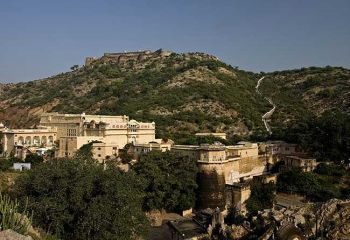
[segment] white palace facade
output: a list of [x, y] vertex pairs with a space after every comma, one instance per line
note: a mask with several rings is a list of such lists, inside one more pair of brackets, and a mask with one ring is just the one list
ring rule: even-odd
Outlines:
[[23, 158], [24, 151], [20, 152], [19, 150], [25, 149], [32, 152], [34, 147], [41, 148], [54, 149], [56, 157], [72, 157], [79, 148], [85, 144], [92, 143], [97, 146], [93, 150], [97, 160], [102, 161], [117, 155], [118, 149], [122, 148], [129, 143], [138, 144], [151, 142], [155, 140], [155, 122], [139, 122], [135, 120], [130, 120], [128, 116], [86, 115], [85, 113], [75, 114], [42, 113], [38, 129], [11, 129], [3, 128], [2, 135], [3, 155], [9, 156], [11, 153], [15, 156]]

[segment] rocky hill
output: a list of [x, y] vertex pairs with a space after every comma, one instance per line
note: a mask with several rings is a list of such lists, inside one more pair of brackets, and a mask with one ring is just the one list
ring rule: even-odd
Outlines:
[[311, 115], [319, 116], [325, 111], [337, 108], [344, 112], [350, 113], [350, 70], [348, 69], [331, 67], [320, 68], [314, 67], [277, 72], [266, 74], [266, 77], [262, 86], [262, 92], [274, 100], [274, 101], [278, 106], [278, 110], [273, 117], [273, 121], [283, 120], [285, 122]]
[[45, 111], [54, 111], [70, 113], [107, 114], [125, 114], [140, 120], [156, 121], [158, 136], [170, 136], [205, 131], [227, 132], [229, 134], [248, 135], [255, 131], [265, 130], [260, 117], [271, 108], [270, 104], [254, 90], [259, 78], [265, 76], [264, 81], [261, 85], [261, 92], [265, 95], [271, 97], [277, 106], [271, 123], [272, 127], [297, 119], [306, 115], [318, 115], [324, 111], [336, 107], [348, 112], [350, 108], [350, 73], [348, 69], [331, 67], [321, 68], [310, 68], [270, 73], [253, 73], [237, 69], [220, 61], [216, 57], [201, 53], [191, 53], [179, 54], [173, 53], [164, 55], [160, 54], [151, 55], [146, 58], [132, 58], [121, 61], [109, 61], [111, 54], [106, 58], [94, 59], [89, 65], [70, 72], [60, 74], [44, 79], [24, 83], [0, 85], [0, 121], [5, 121], [10, 127], [30, 127], [35, 125], [38, 121], [40, 114]]

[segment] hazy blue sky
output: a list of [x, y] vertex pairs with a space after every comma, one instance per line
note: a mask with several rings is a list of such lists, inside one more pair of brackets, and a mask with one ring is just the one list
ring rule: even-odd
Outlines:
[[164, 48], [178, 52], [196, 51], [207, 52], [234, 66], [253, 71], [269, 71], [283, 69], [298, 68], [304, 66], [319, 66], [332, 65], [350, 67], [350, 0], [344, 0], [189, 0], [79, 0], [0, 0], [0, 82], [15, 82], [32, 80], [49, 76], [66, 71], [74, 64], [82, 65], [86, 56], [99, 56], [106, 52]]

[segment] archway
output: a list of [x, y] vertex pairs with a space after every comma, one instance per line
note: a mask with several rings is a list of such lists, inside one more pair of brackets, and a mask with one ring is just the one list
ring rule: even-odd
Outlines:
[[48, 141], [48, 142], [51, 146], [53, 143], [53, 136], [49, 136]]
[[33, 144], [36, 145], [40, 145], [40, 137], [38, 136], [34, 136], [33, 140]]
[[42, 136], [41, 141], [42, 144], [45, 145], [47, 144], [47, 137], [46, 136]]
[[19, 145], [23, 145], [24, 143], [24, 139], [21, 135], [18, 139], [18, 143]]
[[30, 145], [32, 141], [30, 136], [27, 136], [25, 139], [25, 144]]

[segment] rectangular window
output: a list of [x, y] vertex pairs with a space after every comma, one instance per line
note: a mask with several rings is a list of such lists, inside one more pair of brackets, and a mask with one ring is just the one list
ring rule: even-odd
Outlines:
[[77, 133], [76, 129], [67, 129], [67, 136], [76, 136], [77, 134]]

